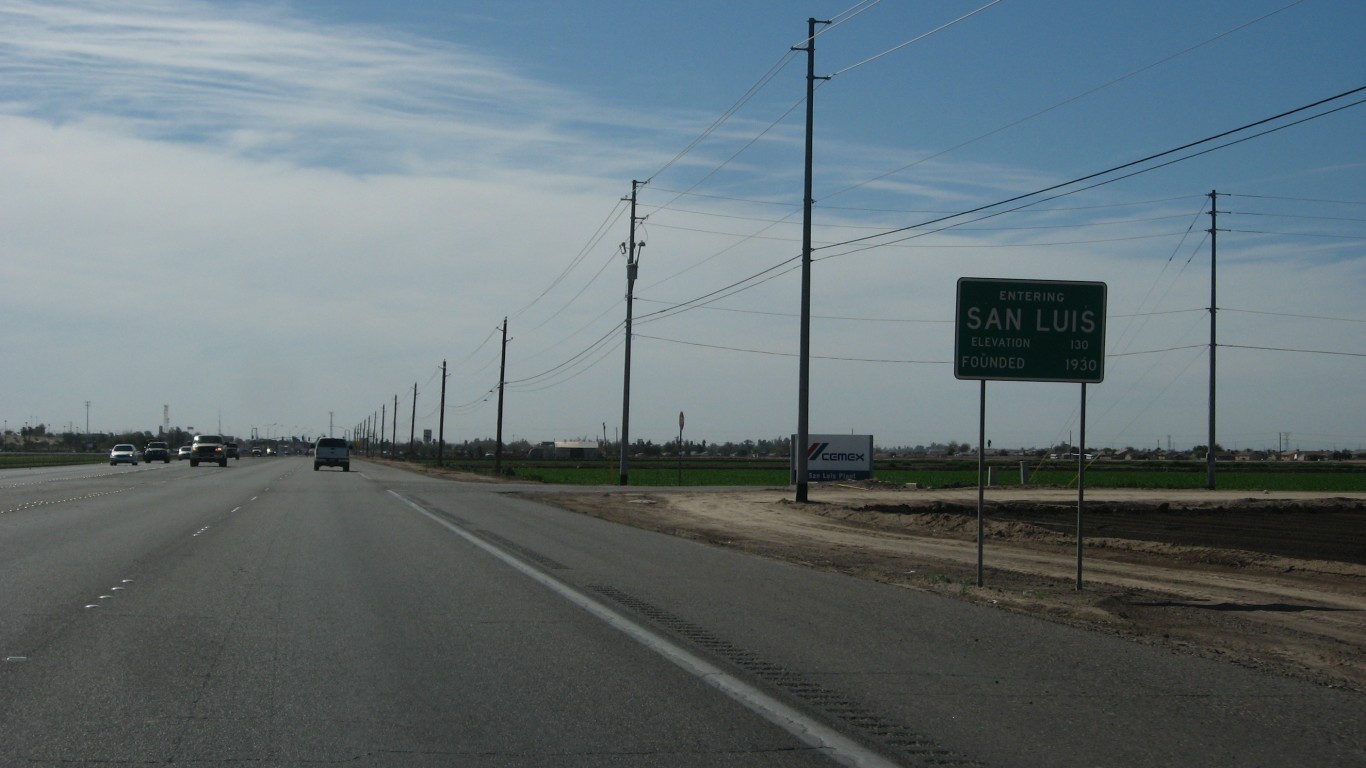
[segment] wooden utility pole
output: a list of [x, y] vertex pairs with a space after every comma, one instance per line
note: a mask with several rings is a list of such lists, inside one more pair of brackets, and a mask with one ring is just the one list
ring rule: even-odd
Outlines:
[[1208, 414], [1207, 465], [1207, 489], [1216, 489], [1216, 462], [1215, 453], [1216, 431], [1216, 352], [1217, 348], [1216, 331], [1217, 303], [1216, 277], [1217, 237], [1217, 191], [1212, 190], [1209, 196], [1211, 200], [1211, 226], [1209, 231], [1211, 244], [1210, 285], [1211, 296], [1209, 309], [1210, 331], [1209, 347]]
[[805, 47], [794, 47], [793, 50], [802, 50], [808, 53], [807, 72], [803, 211], [799, 371], [798, 424], [796, 444], [791, 446], [796, 461], [795, 502], [808, 501], [808, 468], [807, 445], [809, 434], [810, 305], [811, 299], [812, 205], [814, 98], [815, 81], [819, 78], [814, 74], [815, 36], [816, 25], [830, 22], [808, 18], [808, 36]]
[[505, 316], [502, 328], [502, 349], [500, 363], [500, 375], [498, 389], [498, 401], [495, 458], [495, 474], [502, 475], [503, 431], [504, 397], [506, 353], [508, 340], [507, 333], [507, 320]]
[[417, 390], [417, 384], [415, 380], [413, 391], [413, 396], [412, 413], [410, 423], [410, 444], [409, 455], [410, 459], [414, 455], [415, 447], [415, 422], [416, 412]]
[[646, 182], [632, 180], [629, 234], [628, 242], [622, 244], [622, 250], [627, 256], [627, 282], [624, 363], [623, 410], [621, 430], [619, 485], [626, 486], [629, 482], [629, 430], [633, 296], [633, 288], [638, 272], [639, 249], [643, 248], [644, 242], [637, 243], [635, 231], [638, 218], [636, 214], [638, 188]]
[[443, 466], [444, 458], [444, 429], [447, 373], [447, 363], [443, 359], [442, 368], [442, 380], [439, 412], [438, 444], [437, 455], [437, 467]]

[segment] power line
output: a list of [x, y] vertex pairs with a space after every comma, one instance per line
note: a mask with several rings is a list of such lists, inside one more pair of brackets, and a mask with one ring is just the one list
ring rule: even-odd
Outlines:
[[1286, 5], [1231, 28], [1214, 36], [1088, 90], [965, 141], [921, 158], [912, 163], [823, 196], [828, 199], [903, 172], [919, 165], [975, 143], [1022, 124], [1129, 79], [1249, 27], [1305, 1], [1295, 0]]
[[[757, 286], [800, 268], [800, 263], [792, 264], [799, 261], [802, 255], [798, 254], [768, 268], [729, 285], [688, 301], [680, 303], [668, 308], [644, 315], [636, 321], [642, 323], [653, 321], [722, 299]], [[774, 274], [769, 274], [785, 266], [789, 268]]]
[[1233, 233], [1254, 234], [1295, 237], [1338, 239], [1358, 241], [1366, 240], [1366, 236], [1341, 235], [1322, 233], [1282, 232], [1259, 230], [1233, 229], [1221, 229], [1221, 231]]
[[552, 381], [544, 382], [537, 386], [516, 386], [509, 384], [509, 388], [514, 391], [528, 393], [541, 391], [555, 387], [568, 382], [591, 370], [618, 350], [625, 344], [624, 338], [617, 338], [614, 343], [609, 346], [601, 347], [598, 357], [576, 371]]
[[[1103, 170], [955, 214], [838, 243], [821, 246], [820, 250], [862, 243], [875, 239], [922, 228], [1018, 202], [1137, 166], [1221, 139], [1366, 91], [1366, 86], [1360, 86], [1335, 95], [1195, 141]], [[1047, 198], [1054, 199], [1073, 194], [1151, 171], [1275, 132], [1352, 107], [1360, 105], [1364, 101], [1357, 101], [1246, 137], [1117, 177]], [[959, 226], [950, 225], [904, 238], [919, 237]], [[975, 222], [1012, 212], [1015, 208], [980, 217]], [[1029, 207], [1043, 201], [1018, 206]]]
[[623, 212], [623, 206], [621, 201], [617, 201], [613, 208], [599, 225], [589, 240], [580, 250], [570, 262], [551, 282], [544, 290], [528, 303], [509, 316], [513, 318], [517, 318], [527, 311], [563, 281], [567, 276], [607, 234]]
[[672, 158], [647, 178], [647, 183], [666, 171], [697, 147], [723, 125], [777, 76], [795, 56], [795, 51], [789, 50], [784, 53], [735, 103], [718, 117], [704, 130]]
[[1358, 323], [1366, 323], [1366, 319], [1360, 319], [1285, 313], [1263, 311], [1232, 308], [1226, 307], [1220, 307], [1219, 312], [1229, 312], [1287, 317], [1345, 322]]
[[993, 6], [999, 4], [1003, 0], [994, 0], [979, 8], [896, 46], [857, 63], [834, 72], [830, 77], [835, 77], [865, 65], [930, 37], [940, 32], [983, 12]]
[[506, 381], [504, 385], [524, 384], [542, 379], [575, 363], [599, 347], [613, 336], [624, 325], [624, 321], [619, 323], [590, 345], [559, 364], [537, 374], [524, 378]]
[[[1366, 201], [1353, 201], [1309, 198], [1287, 197], [1277, 196], [1246, 194], [1229, 193], [1229, 197], [1239, 197], [1255, 199], [1261, 199], [1322, 204], [1335, 204], [1359, 206], [1366, 206]], [[1223, 196], [1224, 192], [1219, 194]]]
[[1317, 350], [1244, 345], [1226, 344], [1218, 344], [1222, 348], [1231, 348], [1264, 351], [1270, 351], [1313, 354], [1356, 357], [1366, 357], [1366, 353], [1358, 353], [1337, 351]]
[[1343, 217], [1300, 215], [1293, 214], [1239, 211], [1220, 211], [1221, 214], [1241, 216], [1283, 218], [1317, 221], [1327, 221], [1361, 223], [1366, 221], [1366, 219], [1353, 217]]
[[[796, 353], [779, 352], [700, 343], [641, 334], [637, 334], [637, 338], [642, 338], [669, 343], [720, 350], [780, 357], [799, 357]], [[855, 362], [897, 364], [905, 364], [946, 365], [951, 364], [953, 360], [903, 360], [844, 357], [811, 355], [811, 359], [815, 359], [846, 362]]]
[[[816, 315], [812, 314], [812, 319], [839, 321], [905, 323], [950, 324], [956, 322], [952, 319], [938, 320], [924, 320], [893, 318], [878, 318]], [[724, 307], [707, 306], [698, 308], [714, 311], [782, 317], [800, 317], [795, 313], [791, 313], [743, 309]], [[670, 304], [670, 302], [637, 298], [637, 300], [649, 303]]]
[[1114, 353], [1108, 353], [1104, 356], [1108, 359], [1113, 358], [1163, 353], [1188, 349], [1204, 349], [1208, 347], [1207, 343], [1196, 344], [1170, 347], [1158, 349], [1138, 351]]

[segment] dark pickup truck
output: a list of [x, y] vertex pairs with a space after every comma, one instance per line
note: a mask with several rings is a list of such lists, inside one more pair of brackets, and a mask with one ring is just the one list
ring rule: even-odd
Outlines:
[[171, 459], [171, 453], [167, 443], [159, 441], [152, 441], [147, 443], [143, 451], [143, 460], [149, 463], [159, 460], [167, 464]]

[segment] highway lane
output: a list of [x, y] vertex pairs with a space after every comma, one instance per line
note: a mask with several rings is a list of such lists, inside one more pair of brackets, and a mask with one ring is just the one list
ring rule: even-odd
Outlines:
[[89, 765], [116, 763], [240, 764], [287, 766], [329, 763], [400, 766], [829, 765], [827, 756], [457, 536], [387, 493], [384, 485], [357, 472], [313, 471], [306, 459], [283, 459], [235, 462], [229, 469], [156, 466], [146, 472], [74, 473], [70, 479], [19, 486], [0, 476], [6, 510], [48, 495], [55, 503], [0, 514], [0, 583], [4, 583], [0, 643], [0, 764]]
[[1, 472], [0, 476], [0, 761], [77, 764], [111, 760], [289, 765], [350, 761], [367, 765], [812, 765], [842, 762], [999, 766], [1366, 765], [1363, 696], [919, 593], [804, 569], [574, 515], [506, 494], [516, 487], [445, 482], [358, 461], [350, 472], [313, 472], [307, 460], [280, 458], [213, 467], [92, 468], [23, 481]]
[[[487, 487], [377, 472], [394, 490], [546, 570], [560, 580], [615, 605], [704, 652], [765, 688], [909, 764], [1024, 766], [1366, 766], [1366, 697], [1096, 632], [1090, 632], [936, 596], [746, 556], [694, 542], [610, 524], [501, 494], [491, 498]], [[526, 486], [520, 490], [533, 497], [538, 487]]]

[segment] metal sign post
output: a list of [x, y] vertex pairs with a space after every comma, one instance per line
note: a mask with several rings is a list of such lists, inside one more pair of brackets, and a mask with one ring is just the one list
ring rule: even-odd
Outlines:
[[682, 477], [683, 463], [683, 434], [685, 419], [683, 411], [680, 411], [678, 420], [679, 428], [678, 468], [678, 485], [682, 487], [683, 481]]
[[984, 481], [985, 461], [984, 446], [985, 442], [986, 380], [980, 381], [979, 410], [978, 474], [977, 531], [977, 587], [984, 587]]
[[1078, 451], [1078, 493], [1076, 534], [1077, 538], [1076, 559], [1076, 591], [1081, 591], [1083, 583], [1082, 571], [1083, 553], [1083, 522], [1085, 502], [1086, 437], [1086, 384], [1082, 382], [1081, 387], [1080, 416], [1080, 447]]

